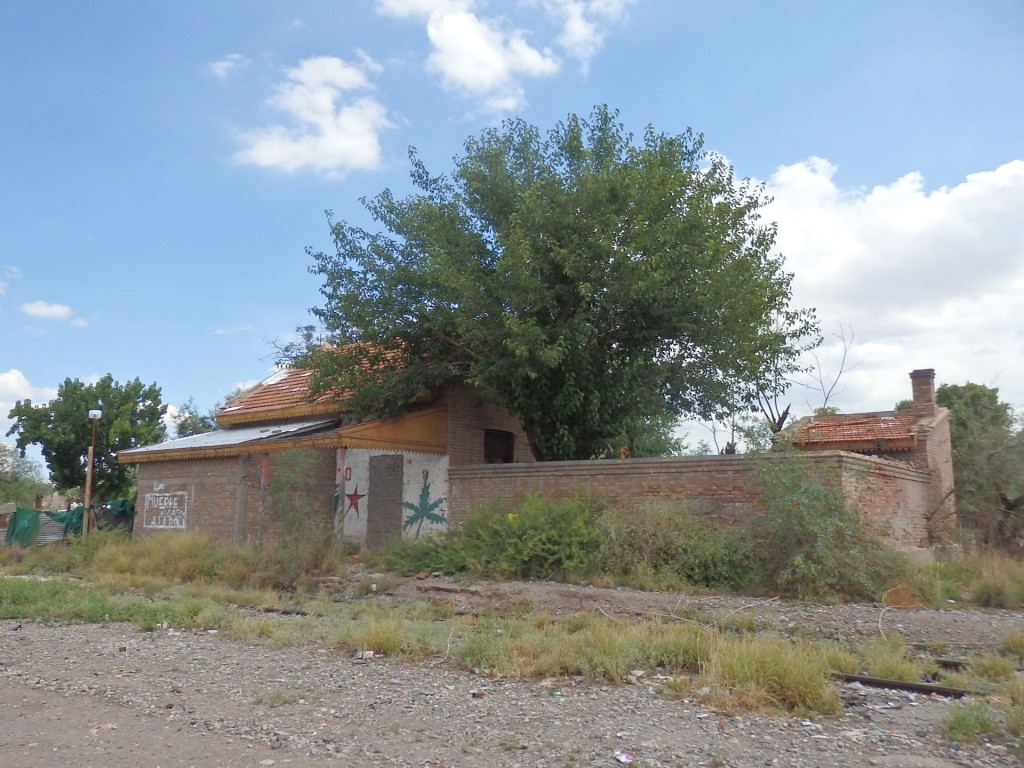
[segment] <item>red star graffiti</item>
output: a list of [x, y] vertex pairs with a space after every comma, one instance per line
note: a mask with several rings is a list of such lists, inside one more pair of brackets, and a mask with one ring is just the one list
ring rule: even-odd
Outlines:
[[345, 495], [349, 503], [345, 513], [347, 515], [349, 511], [354, 510], [358, 518], [360, 513], [359, 506], [359, 500], [365, 497], [367, 494], [360, 494], [358, 490], [358, 485], [356, 485], [353, 492]]

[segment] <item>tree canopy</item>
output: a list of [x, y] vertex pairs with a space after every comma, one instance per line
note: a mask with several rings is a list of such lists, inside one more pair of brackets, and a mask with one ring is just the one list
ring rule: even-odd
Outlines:
[[523, 120], [511, 120], [467, 140], [449, 175], [433, 176], [411, 149], [411, 177], [418, 191], [400, 199], [387, 190], [363, 203], [383, 231], [373, 232], [330, 218], [335, 253], [312, 252], [312, 272], [322, 277], [324, 305], [313, 309], [330, 343], [308, 346], [299, 362], [315, 371], [313, 392], [346, 391], [348, 407], [365, 414], [394, 415], [440, 384], [465, 383], [520, 418], [537, 459], [571, 459], [638, 450], [670, 432], [681, 414], [706, 416], [756, 403], [759, 394], [780, 391], [806, 345], [818, 343], [814, 311], [790, 307], [791, 278], [773, 249], [776, 228], [759, 220], [766, 200], [760, 188], [736, 179], [724, 159], [704, 151], [701, 137], [690, 132], [673, 136], [648, 128], [638, 143], [607, 107], [597, 107], [588, 119], [572, 115], [544, 135]]
[[88, 450], [92, 439], [93, 424], [87, 413], [92, 409], [102, 409], [102, 417], [97, 421], [93, 479], [93, 499], [121, 498], [133, 494], [135, 480], [134, 467], [117, 462], [116, 452], [162, 441], [166, 433], [162, 419], [167, 408], [161, 401], [161, 390], [155, 383], [145, 387], [138, 378], [121, 385], [109, 373], [94, 384], [86, 384], [76, 379], [66, 379], [58, 388], [57, 397], [43, 405], [33, 405], [30, 400], [18, 401], [8, 417], [16, 421], [6, 435], [17, 435], [17, 447], [22, 450], [30, 444], [38, 444], [50, 473], [50, 479], [60, 492], [81, 491], [85, 486]]
[[37, 497], [53, 491], [52, 487], [45, 481], [42, 468], [38, 463], [21, 455], [20, 451], [12, 446], [0, 443], [0, 504], [12, 501], [23, 507], [33, 507]]
[[173, 414], [170, 418], [174, 428], [175, 436], [179, 438], [200, 434], [217, 430], [219, 426], [216, 420], [217, 407], [206, 413], [201, 413], [194, 399], [189, 397]]
[[936, 403], [949, 409], [957, 511], [961, 524], [975, 533], [982, 544], [1009, 548], [1018, 553], [1024, 533], [1024, 431], [1011, 406], [1000, 400], [998, 388], [969, 382], [965, 384], [941, 384], [936, 391]]

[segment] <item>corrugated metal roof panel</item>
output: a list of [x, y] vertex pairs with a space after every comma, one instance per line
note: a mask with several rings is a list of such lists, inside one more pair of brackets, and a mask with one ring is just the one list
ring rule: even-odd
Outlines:
[[129, 458], [140, 455], [168, 451], [179, 451], [236, 446], [249, 443], [275, 439], [286, 436], [291, 437], [311, 432], [324, 431], [340, 426], [341, 419], [316, 419], [280, 424], [224, 429], [176, 439], [153, 445], [121, 451], [118, 458]]
[[44, 514], [40, 514], [41, 519], [36, 541], [38, 545], [43, 545], [57, 542], [63, 540], [64, 536], [63, 527], [59, 522], [50, 518]]

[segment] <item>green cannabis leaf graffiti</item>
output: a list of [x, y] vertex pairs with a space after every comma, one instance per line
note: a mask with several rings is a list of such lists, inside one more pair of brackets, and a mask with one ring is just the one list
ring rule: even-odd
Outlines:
[[425, 480], [420, 493], [419, 501], [416, 505], [409, 502], [403, 502], [403, 506], [412, 512], [403, 523], [403, 530], [409, 530], [414, 524], [416, 528], [415, 537], [418, 538], [424, 521], [428, 521], [445, 526], [448, 522], [444, 513], [439, 513], [435, 511], [446, 501], [446, 497], [442, 497], [430, 502], [430, 483]]

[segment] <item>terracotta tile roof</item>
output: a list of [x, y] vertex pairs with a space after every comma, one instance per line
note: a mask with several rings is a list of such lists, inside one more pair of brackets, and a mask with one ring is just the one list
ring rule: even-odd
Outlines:
[[[311, 401], [309, 397], [309, 386], [313, 371], [306, 369], [289, 367], [280, 369], [255, 387], [241, 393], [226, 404], [217, 415], [217, 422], [223, 426], [341, 413], [345, 410], [341, 405], [351, 393], [346, 390], [338, 390], [321, 396]], [[374, 366], [401, 365], [402, 349], [379, 348], [367, 343], [354, 343], [342, 349], [355, 353], [355, 364], [367, 368]]]
[[909, 411], [897, 413], [886, 411], [871, 413], [839, 414], [831, 416], [809, 418], [797, 424], [795, 442], [802, 447], [821, 448], [841, 445], [848, 450], [905, 450], [913, 447], [917, 434], [913, 431], [914, 419]]
[[310, 402], [309, 395], [309, 381], [313, 371], [304, 369], [282, 368], [259, 384], [228, 401], [217, 415], [218, 422], [223, 426], [261, 421], [341, 412], [337, 398], [326, 394]]

